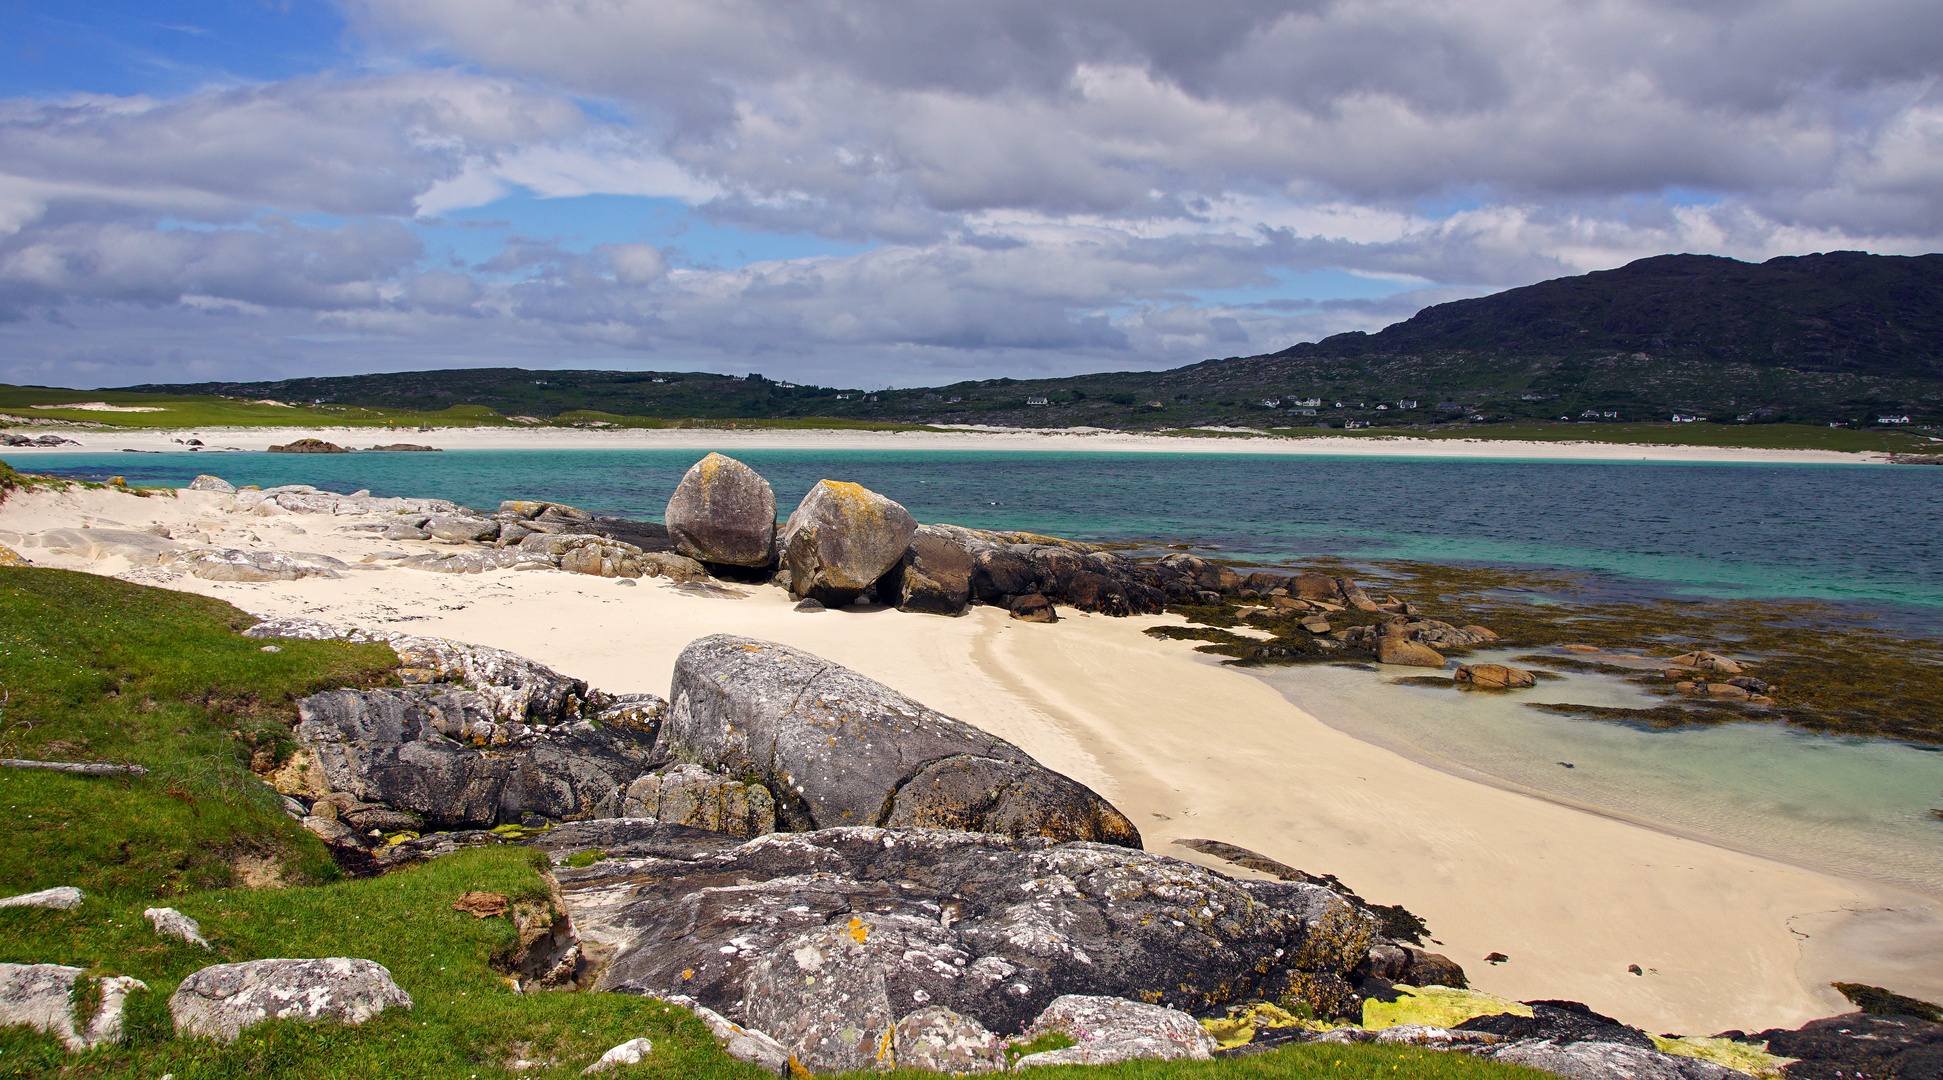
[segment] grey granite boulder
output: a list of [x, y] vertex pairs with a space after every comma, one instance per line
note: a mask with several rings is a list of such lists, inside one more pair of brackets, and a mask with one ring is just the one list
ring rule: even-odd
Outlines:
[[786, 1078], [796, 1075], [793, 1058], [787, 1048], [763, 1031], [747, 1028], [733, 1022], [687, 995], [669, 993], [662, 1000], [691, 1010], [704, 1024], [729, 1056], [775, 1075]]
[[287, 1019], [303, 1022], [334, 1021], [357, 1025], [390, 1008], [413, 1008], [412, 998], [394, 982], [389, 971], [372, 960], [348, 958], [266, 959], [207, 967], [188, 975], [170, 997], [169, 1008], [177, 1033], [234, 1042], [244, 1030], [270, 1019]]
[[902, 505], [855, 483], [822, 480], [807, 494], [789, 518], [779, 539], [780, 556], [789, 572], [792, 592], [834, 606], [850, 603], [881, 578], [903, 557], [919, 527]]
[[1029, 1055], [1018, 1060], [1017, 1067], [1078, 1064], [1099, 1065], [1141, 1059], [1176, 1060], [1209, 1060], [1220, 1044], [1190, 1015], [1168, 1007], [1114, 997], [1072, 994], [1056, 998], [1024, 1033], [1028, 1039], [1051, 1033], [1063, 1034], [1074, 1042], [1072, 1047]]
[[476, 541], [497, 537], [500, 523], [484, 518], [454, 515], [433, 515], [425, 527], [435, 539], [463, 542]]
[[741, 837], [752, 837], [776, 831], [775, 803], [768, 790], [760, 784], [746, 784], [729, 777], [717, 775], [691, 764], [678, 764], [664, 771], [640, 777], [625, 789], [621, 816], [680, 824]]
[[298, 739], [332, 788], [367, 802], [413, 813], [439, 828], [487, 827], [520, 821], [530, 813], [553, 819], [618, 816], [622, 789], [650, 768], [652, 735], [618, 725], [600, 727], [583, 720], [550, 727], [501, 718], [496, 704], [474, 690], [331, 690], [299, 701]]
[[494, 718], [548, 726], [578, 719], [590, 691], [585, 681], [568, 677], [530, 659], [508, 651], [432, 637], [393, 634], [389, 640], [400, 661], [399, 676], [406, 686], [454, 685], [468, 688], [490, 700]]
[[209, 474], [204, 474], [196, 476], [188, 486], [188, 490], [201, 491], [210, 491], [233, 495], [236, 491], [235, 486], [220, 478]]
[[701, 562], [764, 568], [774, 562], [776, 504], [773, 491], [768, 482], [743, 462], [712, 452], [688, 469], [667, 503], [664, 517], [675, 552]]
[[[999, 1034], [1019, 1033], [1060, 995], [1158, 996], [1158, 1004], [1199, 1014], [1255, 999], [1295, 995], [1324, 1015], [1343, 1015], [1360, 1006], [1345, 978], [1376, 939], [1376, 920], [1325, 888], [1297, 883], [1237, 880], [1193, 864], [1116, 846], [933, 830], [854, 828], [774, 834], [743, 842], [681, 826], [619, 819], [565, 823], [528, 841], [553, 855], [560, 888], [580, 936], [612, 954], [595, 988], [652, 995], [687, 994], [730, 1019], [776, 1036], [804, 1061], [869, 1063], [892, 1022], [928, 1005], [947, 1008]], [[606, 857], [585, 867], [569, 865], [573, 852], [598, 849]]]
[[158, 557], [157, 561], [187, 570], [192, 576], [206, 580], [252, 582], [300, 579], [310, 577], [338, 578], [346, 564], [329, 556], [310, 554], [218, 548], [193, 548], [166, 553]]
[[789, 646], [731, 635], [712, 635], [690, 644], [676, 660], [671, 701], [657, 753], [727, 775], [758, 778], [777, 799], [779, 822], [793, 830], [849, 825], [922, 824], [1066, 840], [1091, 840], [1139, 847], [1139, 832], [1125, 816], [1085, 786], [1045, 768], [1009, 742], [937, 712], [849, 669]]
[[1523, 1065], [1575, 1080], [1753, 1080], [1748, 1074], [1696, 1057], [1670, 1054], [1623, 1043], [1587, 1041], [1560, 1043], [1545, 1039], [1528, 1039], [1505, 1043], [1478, 1051], [1479, 1055], [1507, 1063]]
[[949, 1075], [963, 1075], [998, 1071], [1004, 1068], [1005, 1041], [976, 1021], [941, 1006], [926, 1006], [900, 1019], [893, 1030], [892, 1045], [896, 1066], [905, 1069], [917, 1069]]
[[64, 965], [0, 963], [0, 1026], [27, 1026], [59, 1038], [69, 1051], [78, 1052], [122, 1039], [123, 1004], [129, 992], [148, 989], [144, 983], [131, 977], [117, 976], [97, 980], [99, 999], [94, 1016], [83, 1026], [77, 1026], [75, 994], [84, 974], [83, 969]]

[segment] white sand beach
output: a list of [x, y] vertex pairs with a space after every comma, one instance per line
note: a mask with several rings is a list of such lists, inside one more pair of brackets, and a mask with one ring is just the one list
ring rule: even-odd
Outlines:
[[[1888, 463], [1888, 454], [1701, 446], [1468, 439], [1429, 439], [1404, 435], [1283, 437], [1223, 429], [1198, 436], [1085, 429], [978, 429], [890, 432], [831, 430], [723, 429], [587, 430], [494, 428], [374, 429], [367, 428], [68, 429], [57, 432], [80, 446], [4, 448], [8, 457], [80, 451], [182, 451], [187, 438], [201, 439], [209, 450], [259, 451], [303, 438], [319, 438], [354, 450], [403, 441], [449, 450], [644, 449], [691, 450], [698, 456], [711, 450], [772, 449], [1258, 454], [1672, 462], [1832, 464]], [[17, 433], [40, 436], [56, 429], [20, 427]]]
[[[229, 497], [204, 491], [144, 498], [109, 490], [17, 493], [0, 505], [0, 538], [40, 565], [103, 573], [219, 597], [247, 611], [439, 635], [518, 651], [608, 691], [667, 693], [674, 658], [690, 640], [726, 631], [793, 644], [849, 666], [942, 711], [1012, 740], [1044, 763], [1093, 787], [1140, 825], [1148, 849], [1232, 871], [1231, 867], [1170, 843], [1185, 836], [1229, 841], [1314, 873], [1334, 873], [1373, 902], [1402, 904], [1428, 921], [1441, 951], [1462, 963], [1478, 988], [1518, 999], [1569, 998], [1654, 1031], [1699, 1034], [1792, 1025], [1849, 1008], [1826, 984], [1832, 978], [1872, 983], [1934, 999], [1942, 988], [1931, 958], [1943, 913], [1938, 901], [1740, 853], [1440, 772], [1332, 729], [1255, 678], [1140, 630], [1174, 615], [1118, 619], [1067, 612], [1055, 625], [1024, 624], [989, 606], [952, 619], [883, 609], [797, 613], [779, 587], [743, 586], [740, 599], [694, 595], [645, 578], [637, 585], [550, 570], [446, 575], [359, 561], [381, 550], [432, 550], [433, 543], [387, 541], [341, 528], [359, 519], [316, 515], [265, 517], [228, 512]], [[115, 558], [90, 563], [33, 546], [32, 537], [54, 528], [143, 528], [153, 525], [227, 547], [324, 553], [352, 564], [340, 577], [249, 583], [208, 581]], [[655, 445], [729, 448], [743, 443], [711, 433], [664, 432]], [[1482, 960], [1495, 951], [1511, 958], [1498, 966]]]

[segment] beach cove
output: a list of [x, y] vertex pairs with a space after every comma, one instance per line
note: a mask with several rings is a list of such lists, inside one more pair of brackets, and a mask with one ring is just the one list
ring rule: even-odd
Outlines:
[[[1149, 849], [1234, 871], [1170, 841], [1202, 837], [1241, 845], [1312, 872], [1336, 874], [1377, 902], [1400, 903], [1427, 919], [1440, 950], [1464, 963], [1477, 987], [1516, 998], [1569, 997], [1650, 1027], [1694, 1033], [1795, 1023], [1842, 1007], [1825, 982], [1835, 976], [1935, 996], [1906, 933], [1936, 919], [1933, 899], [1789, 866], [1443, 772], [1329, 727], [1247, 673], [1220, 667], [1184, 642], [1154, 640], [1139, 631], [1179, 617], [1070, 615], [1051, 627], [1019, 623], [988, 607], [952, 620], [885, 609], [801, 615], [775, 586], [742, 586], [743, 597], [700, 596], [644, 580], [640, 589], [582, 575], [510, 571], [449, 577], [361, 562], [374, 538], [336, 530], [345, 521], [297, 515], [264, 521], [227, 515], [209, 492], [138, 501], [115, 491], [19, 494], [0, 507], [0, 529], [23, 534], [64, 527], [202, 529], [224, 546], [320, 552], [353, 565], [343, 578], [240, 584], [181, 577], [155, 583], [217, 595], [252, 612], [398, 629], [507, 648], [613, 691], [664, 692], [675, 653], [704, 633], [731, 632], [792, 644], [847, 666], [1015, 743], [1049, 766], [1092, 786], [1138, 822]], [[156, 578], [111, 560], [72, 568]], [[1512, 957], [1500, 966], [1480, 962], [1495, 951]]]

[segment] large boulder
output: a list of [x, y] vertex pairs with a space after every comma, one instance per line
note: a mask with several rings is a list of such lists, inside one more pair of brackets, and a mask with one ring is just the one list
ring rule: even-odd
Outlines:
[[[393, 635], [388, 640], [400, 660], [399, 675], [406, 687], [453, 685], [470, 688], [489, 701], [492, 715], [496, 720], [543, 725], [559, 724], [579, 718], [590, 692], [586, 681], [570, 678], [530, 659], [505, 650], [425, 636]], [[247, 636], [269, 636], [254, 626]]]
[[1177, 1009], [1117, 997], [1071, 994], [1055, 999], [1025, 1033], [1029, 1037], [1058, 1033], [1074, 1042], [1069, 1048], [1038, 1053], [1020, 1059], [1019, 1066], [1039, 1066], [1077, 1064], [1100, 1065], [1140, 1059], [1179, 1060], [1209, 1060], [1220, 1044], [1191, 1016]]
[[[686, 994], [735, 1021], [767, 1032], [819, 1067], [874, 1068], [892, 1026], [922, 1007], [943, 1007], [998, 1033], [1019, 1033], [1061, 995], [1082, 994], [1138, 999], [1197, 1014], [1249, 1000], [1294, 995], [1325, 1015], [1349, 1014], [1356, 1002], [1346, 978], [1377, 938], [1376, 920], [1328, 889], [1299, 883], [1237, 880], [1193, 864], [1117, 846], [924, 829], [839, 828], [738, 841], [678, 826], [619, 819], [562, 824], [529, 841], [551, 852], [560, 886], [581, 936], [613, 951], [596, 988], [649, 995]], [[582, 868], [571, 865], [573, 852], [598, 849], [606, 857]]]
[[821, 479], [790, 516], [779, 539], [780, 555], [790, 574], [791, 592], [834, 606], [850, 603], [886, 574], [904, 555], [919, 526], [903, 506], [858, 484]]
[[169, 1000], [169, 1008], [177, 1033], [232, 1042], [245, 1030], [272, 1018], [312, 1023], [328, 1020], [357, 1025], [389, 1008], [413, 1008], [412, 998], [394, 982], [388, 969], [371, 960], [338, 957], [315, 959], [267, 959], [205, 967], [185, 977]]
[[437, 828], [476, 828], [519, 822], [530, 813], [556, 820], [572, 817], [614, 817], [621, 812], [623, 788], [650, 769], [653, 734], [619, 725], [596, 725], [585, 720], [550, 726], [500, 718], [499, 705], [475, 690], [332, 690], [300, 700], [297, 738], [331, 788], [368, 802], [415, 813]]
[[665, 521], [675, 552], [701, 562], [750, 567], [768, 567], [774, 560], [775, 522], [775, 499], [771, 485], [752, 469], [738, 460], [712, 452], [692, 466], [684, 475], [667, 503]]
[[1011, 743], [937, 712], [854, 671], [789, 646], [732, 635], [714, 635], [692, 642], [677, 659], [672, 682], [672, 701], [657, 752], [727, 775], [758, 778], [777, 797], [779, 819], [793, 830], [906, 822], [1065, 840], [1090, 840], [1139, 847], [1139, 833], [1125, 816], [1085, 786], [1043, 767]]
[[971, 581], [976, 562], [970, 552], [947, 533], [934, 526], [921, 526], [914, 535], [906, 552], [878, 588], [880, 599], [893, 603], [902, 611], [933, 614], [954, 615], [963, 611], [972, 598]]

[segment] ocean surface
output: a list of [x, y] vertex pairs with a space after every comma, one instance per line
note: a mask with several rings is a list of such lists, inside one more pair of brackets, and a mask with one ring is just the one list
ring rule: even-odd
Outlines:
[[[1034, 531], [1092, 541], [1187, 546], [1225, 558], [1286, 565], [1319, 555], [1583, 570], [1608, 594], [1813, 599], [1881, 613], [1885, 624], [1933, 637], [1943, 633], [1943, 468], [1830, 465], [1746, 465], [1342, 457], [801, 449], [737, 451], [772, 483], [784, 513], [820, 478], [854, 480], [900, 501], [922, 521]], [[1639, 690], [1602, 676], [1576, 676], [1517, 695], [1485, 695], [1390, 685], [1390, 675], [1328, 666], [1255, 671], [1296, 703], [1334, 726], [1451, 771], [1643, 821], [1758, 854], [1943, 895], [1943, 823], [1929, 814], [1943, 803], [1943, 752], [1886, 741], [1810, 736], [1763, 722], [1669, 731], [1547, 714], [1518, 704], [1529, 699], [1638, 705]], [[238, 484], [308, 483], [329, 490], [446, 497], [485, 510], [508, 498], [545, 498], [600, 513], [659, 520], [669, 491], [698, 456], [693, 450], [537, 450], [304, 456], [211, 452], [36, 455], [15, 463], [37, 472], [180, 486], [204, 471]]]

